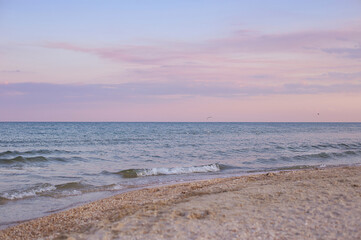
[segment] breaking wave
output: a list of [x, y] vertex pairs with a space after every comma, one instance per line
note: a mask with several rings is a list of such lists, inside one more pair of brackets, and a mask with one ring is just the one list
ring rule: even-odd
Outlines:
[[41, 184], [41, 185], [28, 188], [29, 189], [20, 190], [16, 190], [8, 192], [2, 193], [0, 196], [1, 198], [9, 200], [21, 199], [35, 196], [42, 193], [52, 191], [56, 189], [56, 187], [50, 184]]
[[31, 186], [27, 188], [19, 190], [14, 190], [6, 192], [0, 194], [0, 198], [7, 200], [15, 200], [33, 197], [38, 196], [45, 196], [56, 197], [63, 196], [78, 195], [82, 193], [86, 188], [90, 186], [90, 185], [83, 184], [79, 182], [71, 182], [69, 183], [54, 185], [46, 183], [42, 184], [38, 184], [34, 186]]
[[114, 173], [121, 175], [125, 178], [132, 178], [148, 176], [165, 175], [185, 174], [194, 173], [219, 172], [223, 167], [223, 166], [217, 163], [213, 163], [213, 164], [199, 166], [183, 167], [177, 167], [167, 168], [161, 167], [157, 168], [141, 169], [129, 169], [120, 171]]
[[101, 186], [95, 186], [90, 184], [86, 184], [81, 182], [70, 182], [66, 183], [60, 184], [55, 185], [47, 183], [38, 184], [21, 189], [13, 190], [1, 193], [0, 194], [0, 206], [4, 202], [11, 200], [16, 200], [34, 197], [39, 196], [43, 196], [56, 198], [63, 197], [79, 195], [89, 192], [102, 191], [113, 191], [117, 190], [124, 189], [124, 186], [117, 184], [113, 184]]

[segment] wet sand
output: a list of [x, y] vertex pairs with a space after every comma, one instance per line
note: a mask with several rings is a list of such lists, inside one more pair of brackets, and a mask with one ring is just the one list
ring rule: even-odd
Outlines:
[[361, 166], [356, 166], [281, 172], [194, 182], [139, 190], [122, 194], [87, 204], [83, 206], [47, 216], [17, 225], [0, 231], [0, 239], [137, 239], [361, 239]]

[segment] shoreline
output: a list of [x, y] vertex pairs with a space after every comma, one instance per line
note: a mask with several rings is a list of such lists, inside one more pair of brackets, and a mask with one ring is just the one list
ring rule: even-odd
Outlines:
[[113, 238], [130, 239], [172, 239], [207, 238], [242, 238], [250, 239], [259, 237], [272, 239], [301, 238], [319, 238], [338, 239], [361, 238], [361, 166], [320, 168], [292, 171], [284, 171], [234, 177], [205, 180], [142, 189], [123, 193], [60, 212], [26, 222], [0, 230], [0, 239], [36, 239], [40, 238], [61, 239], [87, 239], [91, 236], [97, 239], [109, 239]]

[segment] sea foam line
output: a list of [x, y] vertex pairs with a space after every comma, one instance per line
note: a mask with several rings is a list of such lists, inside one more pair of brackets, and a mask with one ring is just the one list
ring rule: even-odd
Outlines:
[[126, 178], [142, 177], [146, 176], [167, 175], [185, 174], [194, 173], [219, 172], [222, 169], [218, 163], [217, 163], [212, 164], [199, 166], [183, 167], [178, 167], [166, 168], [162, 167], [158, 168], [142, 169], [133, 169], [123, 170], [116, 173], [121, 175]]
[[56, 189], [56, 187], [52, 185], [48, 185], [50, 186], [39, 187], [22, 191], [16, 192], [6, 192], [1, 195], [1, 197], [9, 200], [22, 199], [27, 197], [31, 197], [35, 196], [39, 193], [47, 192], [52, 191]]

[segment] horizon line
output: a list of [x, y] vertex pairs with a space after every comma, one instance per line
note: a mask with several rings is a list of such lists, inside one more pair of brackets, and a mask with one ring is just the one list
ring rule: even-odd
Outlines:
[[347, 121], [0, 121], [0, 123], [361, 123], [361, 121], [351, 121], [353, 122]]

